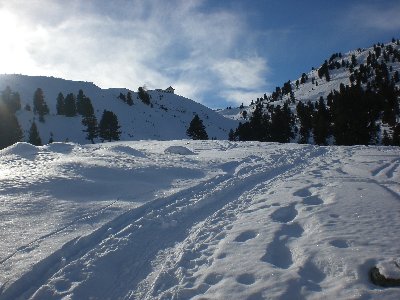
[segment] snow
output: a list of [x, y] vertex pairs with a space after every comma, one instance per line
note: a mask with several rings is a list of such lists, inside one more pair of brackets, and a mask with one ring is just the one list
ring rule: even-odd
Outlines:
[[[319, 66], [306, 73], [308, 79], [305, 83], [301, 84], [297, 87], [295, 83], [297, 79], [301, 83], [301, 77], [291, 80], [292, 91], [296, 102], [291, 104], [291, 110], [295, 113], [297, 102], [307, 103], [309, 101], [313, 103], [318, 102], [321, 96], [326, 100], [327, 97], [331, 92], [340, 90], [340, 84], [351, 86], [350, 77], [351, 73], [348, 67], [342, 67], [338, 69], [329, 70], [330, 77], [330, 81], [326, 81], [326, 77], [319, 78], [318, 73]], [[235, 108], [218, 110], [218, 112], [225, 117], [233, 120], [240, 121], [243, 123], [249, 120], [255, 108], [255, 104], [242, 108]], [[367, 65], [367, 59], [369, 52], [374, 53], [374, 47], [370, 47], [368, 48], [344, 53], [342, 57], [333, 60], [340, 63], [343, 61], [347, 61], [351, 62], [351, 56], [355, 54], [358, 64], [353, 70], [359, 70], [361, 64]], [[396, 71], [400, 71], [400, 65], [399, 61], [395, 61], [389, 60], [386, 64], [389, 69], [393, 70], [388, 72], [392, 78]], [[288, 94], [269, 104], [274, 105], [283, 105], [285, 102], [290, 100], [290, 94]], [[384, 45], [387, 46], [391, 46], [399, 51], [400, 51], [400, 46], [395, 43], [390, 42]], [[379, 63], [384, 62], [383, 54], [378, 59]], [[247, 112], [247, 116], [245, 120], [242, 115], [243, 110]], [[400, 83], [394, 84], [400, 89]], [[264, 103], [269, 102], [264, 99]], [[252, 100], [256, 101], [256, 99], [247, 99]], [[263, 99], [263, 95], [259, 97]], [[383, 127], [388, 126], [383, 124]], [[312, 78], [314, 78], [314, 84]]]
[[[117, 97], [121, 94], [127, 95], [128, 90], [123, 88], [102, 89], [89, 82], [74, 81], [51, 77], [4, 74], [0, 74], [0, 92], [8, 86], [15, 92], [19, 92], [21, 99], [22, 109], [16, 113], [18, 119], [24, 133], [24, 141], [28, 140], [30, 126], [35, 119], [43, 145], [47, 143], [52, 134], [54, 141], [61, 142], [69, 141], [79, 143], [90, 143], [85, 138], [85, 127], [81, 124], [82, 116], [70, 117], [61, 116], [56, 114], [56, 98], [61, 91], [65, 97], [70, 93], [77, 95], [81, 88], [85, 95], [90, 98], [98, 121], [100, 121], [104, 110], [110, 110], [116, 114], [122, 131], [120, 140], [142, 140], [147, 139], [160, 140], [183, 139], [187, 138], [186, 131], [195, 114], [198, 114], [202, 121], [210, 138], [227, 139], [230, 128], [234, 129], [238, 126], [238, 122], [224, 117], [218, 113], [194, 101], [176, 94], [160, 92], [153, 90], [148, 92], [151, 98], [151, 105], [144, 104], [138, 97], [136, 92], [131, 91], [134, 104], [130, 106]], [[28, 103], [33, 110], [33, 96], [36, 88], [41, 88], [44, 93], [45, 100], [50, 110], [50, 114], [45, 116], [45, 123], [40, 122], [33, 112], [24, 109]]]
[[183, 155], [191, 155], [196, 154], [190, 150], [186, 147], [182, 146], [170, 146], [163, 151], [166, 153], [176, 154]]
[[400, 154], [398, 147], [321, 147], [306, 145], [246, 142], [173, 140], [169, 141], [139, 141], [86, 145], [58, 143], [37, 147], [20, 142], [0, 152], [0, 219], [0, 299], [275, 299], [398, 299], [400, 289], [375, 287], [369, 280], [368, 271], [376, 265], [387, 275], [395, 272], [394, 261], [399, 261], [400, 245], [397, 241], [400, 230]]

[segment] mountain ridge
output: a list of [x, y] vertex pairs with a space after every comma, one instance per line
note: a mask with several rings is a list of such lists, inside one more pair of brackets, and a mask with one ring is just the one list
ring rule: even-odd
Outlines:
[[[81, 143], [88, 143], [84, 132], [85, 126], [82, 125], [80, 116], [72, 117], [61, 116], [56, 114], [56, 97], [61, 92], [65, 96], [69, 93], [77, 94], [80, 89], [91, 99], [97, 120], [101, 120], [101, 115], [104, 110], [111, 110], [117, 115], [122, 132], [120, 138], [122, 140], [137, 140], [148, 139], [163, 140], [188, 138], [186, 132], [190, 122], [197, 113], [202, 120], [210, 138], [226, 139], [230, 128], [237, 127], [237, 121], [230, 120], [197, 102], [182, 96], [157, 90], [147, 91], [151, 98], [151, 102], [148, 106], [140, 100], [137, 93], [124, 88], [114, 88], [102, 89], [91, 82], [67, 80], [60, 78], [42, 76], [14, 75], [0, 75], [0, 90], [4, 90], [8, 86], [12, 91], [20, 93], [21, 103], [21, 109], [15, 112], [24, 134], [24, 141], [28, 140], [28, 130], [34, 120], [38, 128], [43, 144], [52, 137], [54, 141], [69, 141]], [[33, 112], [26, 109], [27, 105], [31, 106], [34, 93], [37, 88], [41, 88], [44, 92], [45, 100], [51, 112], [44, 117], [45, 121], [40, 123]], [[131, 91], [133, 101], [133, 105], [129, 106], [118, 97]]]
[[[261, 131], [266, 129], [255, 129], [256, 125], [252, 124], [253, 114], [258, 106], [265, 118], [271, 120], [277, 107], [287, 105], [287, 109], [291, 111], [293, 120], [291, 127], [292, 135], [284, 141], [314, 143], [314, 132], [310, 133], [310, 138], [302, 139], [299, 134], [303, 126], [297, 105], [311, 107], [306, 114], [316, 115], [317, 106], [323, 104], [330, 115], [331, 120], [326, 121], [331, 131], [326, 139], [330, 136], [335, 138], [321, 144], [340, 144], [334, 132], [333, 128], [337, 123], [338, 112], [337, 105], [342, 100], [345, 111], [351, 109], [346, 107], [351, 101], [356, 102], [358, 97], [364, 98], [371, 97], [376, 103], [377, 117], [371, 119], [369, 126], [377, 127], [377, 131], [368, 143], [363, 142], [362, 144], [386, 144], [388, 140], [392, 139], [391, 143], [396, 145], [400, 129], [400, 110], [399, 106], [400, 92], [400, 40], [393, 40], [387, 44], [380, 43], [368, 48], [350, 51], [345, 54], [335, 53], [318, 68], [313, 68], [309, 73], [304, 73], [294, 81], [289, 80], [269, 95], [265, 94], [246, 107], [242, 105], [238, 108], [229, 108], [219, 111], [222, 115], [248, 124], [246, 128], [237, 128], [235, 134], [231, 133], [231, 139], [242, 140], [261, 140], [257, 137], [263, 134], [251, 134], [251, 131]], [[362, 110], [364, 105], [370, 105], [364, 99], [359, 105], [358, 110]], [[279, 141], [265, 136], [263, 141]], [[359, 93], [361, 95], [350, 97], [355, 93]], [[267, 122], [264, 127], [273, 126]], [[357, 115], [358, 109], [352, 117]]]

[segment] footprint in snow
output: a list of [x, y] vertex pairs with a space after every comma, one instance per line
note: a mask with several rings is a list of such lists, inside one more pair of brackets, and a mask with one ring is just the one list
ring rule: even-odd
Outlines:
[[226, 253], [222, 253], [218, 255], [217, 258], [218, 259], [222, 259], [228, 256], [227, 255]]
[[312, 195], [308, 188], [304, 188], [302, 189], [301, 189], [293, 193], [294, 196], [297, 196], [302, 198], [311, 196]]
[[323, 204], [323, 200], [321, 199], [317, 196], [310, 196], [305, 198], [304, 198], [302, 202], [304, 203], [302, 204], [309, 205], [318, 205]]
[[286, 245], [291, 237], [295, 237], [297, 238], [302, 236], [304, 229], [297, 222], [292, 224], [285, 224], [275, 233], [273, 241], [268, 245], [266, 251], [265, 255], [260, 259], [263, 261], [269, 263], [279, 268], [284, 269], [288, 269], [293, 263], [292, 254], [290, 248]]
[[234, 241], [237, 242], [245, 242], [256, 237], [257, 235], [257, 233], [253, 230], [248, 230], [241, 233], [236, 237]]
[[245, 273], [240, 275], [236, 278], [236, 280], [237, 282], [244, 285], [250, 285], [254, 283], [255, 282], [255, 278], [253, 274], [249, 273]]
[[72, 287], [71, 282], [67, 281], [63, 279], [60, 279], [56, 281], [54, 285], [55, 289], [59, 292], [63, 292], [67, 291]]
[[341, 239], [335, 239], [337, 240], [333, 240], [329, 242], [330, 245], [337, 248], [347, 248], [349, 247], [349, 243], [345, 240]]
[[272, 220], [276, 222], [285, 223], [292, 222], [290, 221], [294, 220], [298, 213], [297, 209], [294, 207], [295, 203], [291, 204], [291, 205], [279, 208], [272, 213], [271, 216]]
[[[299, 197], [303, 198], [302, 203], [306, 205], [319, 205], [324, 203], [322, 199], [315, 195], [312, 195], [311, 190], [310, 192], [309, 188], [303, 188], [293, 193], [293, 195]], [[310, 187], [319, 187], [322, 185], [318, 184]]]
[[216, 284], [223, 279], [223, 276], [221, 274], [215, 273], [209, 273], [204, 280], [204, 284], [205, 283], [209, 285], [214, 285]]

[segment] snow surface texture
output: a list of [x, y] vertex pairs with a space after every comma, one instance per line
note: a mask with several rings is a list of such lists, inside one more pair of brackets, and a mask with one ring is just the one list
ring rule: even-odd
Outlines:
[[[388, 261], [398, 261], [400, 250], [400, 162], [399, 147], [318, 147], [309, 145], [216, 141], [134, 141], [80, 146], [72, 143], [59, 143], [38, 147], [20, 143], [0, 151], [0, 227], [0, 299], [291, 299], [399, 299], [399, 288], [379, 288], [370, 283], [367, 272], [375, 265], [387, 266]], [[176, 155], [185, 149], [190, 150], [191, 155]]]
[[[139, 99], [137, 92], [132, 92], [133, 106], [128, 105], [118, 98], [121, 93], [126, 95], [128, 90], [123, 88], [101, 89], [92, 83], [66, 80], [52, 77], [16, 75], [0, 75], [0, 93], [8, 86], [15, 92], [20, 92], [22, 109], [16, 113], [19, 122], [24, 132], [24, 141], [28, 141], [30, 126], [35, 119], [43, 145], [46, 144], [52, 133], [54, 141], [63, 142], [67, 141], [81, 143], [90, 143], [85, 138], [85, 126], [81, 125], [82, 116], [70, 117], [56, 115], [56, 98], [61, 91], [65, 97], [70, 93], [77, 95], [81, 88], [85, 95], [90, 98], [98, 121], [99, 122], [105, 109], [114, 112], [117, 116], [122, 131], [120, 140], [142, 140], [146, 139], [160, 140], [183, 139], [187, 138], [186, 131], [195, 114], [198, 114], [206, 128], [209, 138], [228, 139], [229, 129], [235, 129], [239, 123], [227, 118], [208, 108], [187, 98], [174, 94], [155, 91], [148, 92], [151, 97], [151, 105], [146, 105]], [[28, 111], [24, 108], [28, 103], [33, 109], [33, 94], [38, 87], [44, 91], [45, 100], [49, 107], [51, 113], [45, 116], [45, 123], [39, 122], [38, 117], [34, 115], [32, 111]]]

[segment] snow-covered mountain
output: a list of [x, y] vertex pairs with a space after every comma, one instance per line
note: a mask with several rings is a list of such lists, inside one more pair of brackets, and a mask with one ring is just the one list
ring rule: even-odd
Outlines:
[[[130, 106], [117, 97], [121, 94], [127, 95], [128, 90], [123, 88], [101, 89], [92, 83], [66, 80], [50, 77], [15, 75], [0, 75], [0, 92], [8, 86], [15, 92], [20, 93], [22, 109], [16, 113], [18, 120], [24, 132], [24, 140], [28, 140], [28, 132], [33, 120], [35, 120], [43, 143], [47, 143], [52, 132], [54, 141], [69, 141], [81, 143], [87, 143], [81, 116], [71, 117], [56, 115], [56, 99], [60, 92], [65, 96], [70, 93], [77, 95], [80, 89], [90, 98], [98, 121], [100, 120], [104, 110], [113, 111], [117, 116], [122, 132], [120, 140], [138, 140], [145, 139], [166, 140], [187, 138], [186, 131], [195, 114], [198, 114], [203, 123], [208, 134], [209, 138], [227, 139], [229, 130], [238, 126], [237, 122], [226, 118], [199, 103], [175, 94], [156, 90], [148, 92], [151, 98], [151, 105], [146, 105], [140, 100], [137, 92], [131, 92], [134, 104]], [[27, 103], [32, 109], [34, 92], [38, 87], [44, 91], [45, 100], [50, 110], [50, 114], [45, 116], [45, 123], [40, 122], [33, 112], [25, 109]]]
[[[350, 86], [360, 84], [364, 90], [369, 89], [381, 93], [379, 85], [381, 82], [386, 80], [394, 85], [397, 90], [397, 122], [400, 130], [400, 114], [398, 110], [400, 99], [399, 93], [400, 87], [400, 40], [393, 40], [387, 44], [379, 43], [368, 48], [355, 50], [344, 54], [340, 53], [334, 53], [321, 66], [314, 68], [310, 71], [302, 74], [299, 78], [286, 82], [283, 86], [279, 87], [271, 94], [260, 95], [261, 97], [253, 100], [251, 105], [219, 110], [220, 113], [226, 117], [243, 122], [247, 122], [251, 117], [258, 103], [263, 103], [265, 111], [271, 112], [275, 106], [283, 106], [286, 102], [295, 116], [295, 126], [298, 130], [301, 126], [300, 121], [297, 115], [296, 107], [299, 102], [306, 103], [310, 102], [314, 104], [318, 102], [322, 96], [326, 105], [329, 93], [340, 92], [340, 86]], [[389, 125], [379, 119], [375, 122], [380, 126], [381, 134], [385, 130], [392, 132], [395, 125], [391, 124]], [[296, 142], [300, 139], [297, 133], [290, 141]]]
[[370, 272], [377, 265], [380, 274], [392, 278], [400, 278], [398, 237], [400, 230], [400, 156], [398, 147], [322, 147], [309, 145], [216, 141], [187, 141], [140, 141], [82, 145], [70, 143], [55, 143], [39, 147], [24, 143], [19, 143], [0, 151], [0, 299], [264, 299], [399, 299], [399, 287], [385, 288], [375, 286], [370, 280]]

